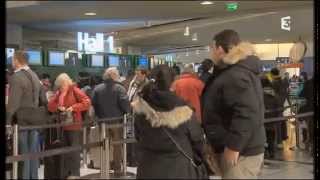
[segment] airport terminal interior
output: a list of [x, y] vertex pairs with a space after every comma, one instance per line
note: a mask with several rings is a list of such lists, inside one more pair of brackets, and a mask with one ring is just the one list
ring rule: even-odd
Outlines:
[[[261, 88], [264, 95], [264, 122], [266, 141], [263, 146], [264, 154], [257, 178], [262, 179], [314, 179], [313, 110], [308, 109], [312, 103], [308, 95], [314, 95], [306, 89], [313, 83], [314, 69], [314, 1], [250, 1], [6, 1], [6, 111], [13, 120], [7, 120], [6, 135], [6, 179], [32, 178], [45, 179], [56, 178], [79, 179], [96, 179], [100, 178], [135, 179], [139, 177], [152, 177], [152, 162], [157, 163], [156, 156], [151, 154], [149, 163], [144, 164], [137, 158], [147, 150], [139, 150], [140, 144], [150, 141], [143, 133], [152, 133], [141, 128], [150, 127], [137, 121], [143, 121], [135, 116], [134, 103], [137, 99], [142, 100], [143, 89], [150, 84], [157, 83], [156, 78], [161, 75], [165, 77], [165, 73], [152, 77], [152, 73], [159, 67], [167, 67], [174, 72], [174, 82], [170, 87], [170, 91], [178, 93], [178, 80], [190, 73], [207, 92], [214, 88], [206, 88], [211, 81], [201, 79], [207, 72], [209, 80], [219, 69], [213, 58], [214, 50], [218, 51], [218, 40], [215, 35], [226, 30], [231, 30], [239, 35], [241, 42], [248, 42], [254, 49], [254, 55], [259, 58], [259, 78], [263, 79]], [[39, 123], [20, 124], [21, 119], [32, 119], [37, 113], [26, 113], [20, 117], [18, 109], [29, 97], [40, 94], [45, 88], [46, 110], [46, 120]], [[268, 106], [269, 97], [277, 97], [277, 89], [272, 89], [275, 81], [286, 83], [284, 99], [280, 106]], [[63, 100], [63, 105], [67, 100], [77, 104], [68, 108], [58, 105], [66, 95], [62, 90], [68, 79], [77, 84], [72, 92], [74, 97]], [[102, 97], [104, 84], [109, 78], [116, 82], [113, 90], [106, 90], [108, 98]], [[27, 92], [29, 80], [33, 81], [37, 76], [39, 80], [39, 86], [32, 85], [32, 92]], [[23, 75], [17, 70], [34, 73], [25, 80], [17, 78], [18, 74]], [[223, 179], [223, 173], [210, 172], [208, 179]], [[206, 120], [205, 110], [198, 116], [198, 110], [195, 106], [196, 119]], [[64, 126], [60, 124], [78, 122], [82, 120], [82, 126]], [[119, 113], [108, 116], [100, 115], [112, 111], [117, 112], [121, 111], [119, 120]], [[131, 110], [123, 110], [124, 97], [128, 100], [127, 107]], [[232, 115], [226, 114], [221, 117], [221, 121]], [[135, 133], [139, 130], [142, 138], [137, 138]], [[199, 93], [198, 101], [204, 98], [204, 94]], [[150, 172], [139, 172], [139, 167]], [[173, 161], [166, 164], [175, 164], [179, 161]], [[223, 70], [215, 82], [224, 74]], [[27, 66], [22, 65], [25, 57]], [[145, 86], [139, 86], [143, 82], [147, 82]], [[183, 171], [184, 166], [175, 171]], [[211, 139], [205, 130], [206, 138]], [[151, 105], [140, 111], [146, 111]], [[273, 111], [278, 115], [269, 115]], [[117, 120], [108, 120], [118, 116]], [[17, 91], [20, 86], [23, 92]], [[112, 78], [117, 75], [117, 81]], [[33, 102], [38, 102], [36, 97]], [[231, 84], [236, 82], [224, 82]], [[22, 103], [13, 108], [18, 103]]]

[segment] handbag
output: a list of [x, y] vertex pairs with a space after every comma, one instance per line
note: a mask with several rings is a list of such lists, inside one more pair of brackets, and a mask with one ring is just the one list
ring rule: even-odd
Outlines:
[[207, 169], [205, 165], [201, 160], [200, 163], [196, 163], [182, 148], [172, 136], [166, 129], [162, 128], [163, 130], [175, 145], [179, 151], [181, 153], [190, 161], [192, 165], [195, 169], [197, 177], [197, 179], [206, 179], [210, 178], [208, 176]]
[[[39, 125], [46, 124], [47, 114], [47, 108], [44, 106], [40, 106], [42, 107], [23, 107], [19, 108], [15, 114], [15, 118], [17, 119], [19, 125]], [[30, 81], [32, 85], [33, 103], [35, 103], [35, 95], [34, 90], [35, 92], [34, 85], [31, 75], [25, 70], [22, 70], [27, 77]]]
[[219, 158], [218, 158], [216, 153], [214, 151], [211, 145], [207, 142], [205, 142], [204, 147], [204, 157], [206, 162], [207, 168], [210, 173], [215, 175], [217, 176], [221, 176], [222, 174], [218, 161]]

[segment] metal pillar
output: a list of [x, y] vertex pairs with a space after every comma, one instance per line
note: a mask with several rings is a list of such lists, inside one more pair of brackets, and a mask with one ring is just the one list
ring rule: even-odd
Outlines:
[[[18, 154], [18, 126], [16, 123], [13, 128], [14, 128], [13, 131], [13, 156], [17, 156]], [[14, 179], [18, 179], [18, 161], [14, 161], [16, 162], [13, 162], [13, 173], [12, 178]]]
[[[123, 144], [123, 173], [125, 177], [127, 173], [127, 145], [125, 141]], [[123, 124], [124, 122], [123, 131], [123, 139], [126, 140], [127, 138], [127, 117], [125, 114], [124, 117]]]

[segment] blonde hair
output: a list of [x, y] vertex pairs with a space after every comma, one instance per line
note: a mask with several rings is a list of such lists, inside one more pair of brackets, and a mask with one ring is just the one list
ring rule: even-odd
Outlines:
[[59, 74], [55, 81], [55, 84], [56, 88], [60, 88], [65, 81], [68, 85], [72, 85], [73, 83], [72, 79], [68, 76], [69, 75], [65, 73], [61, 73], [60, 76]]
[[120, 77], [118, 69], [115, 67], [111, 67], [107, 69], [106, 69], [103, 75], [103, 80], [110, 79], [111, 79], [111, 74], [112, 74], [116, 75], [116, 79], [117, 81]]

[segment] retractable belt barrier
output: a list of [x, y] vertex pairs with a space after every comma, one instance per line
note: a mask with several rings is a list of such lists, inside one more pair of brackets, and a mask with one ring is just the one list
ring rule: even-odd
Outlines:
[[[63, 154], [84, 150], [83, 151], [86, 158], [86, 153], [88, 149], [95, 147], [101, 147], [100, 154], [102, 158], [101, 165], [104, 169], [101, 169], [101, 178], [110, 178], [108, 173], [110, 168], [109, 163], [110, 160], [109, 155], [110, 145], [132, 143], [137, 141], [133, 138], [129, 139], [125, 138], [122, 140], [109, 142], [109, 140], [105, 133], [106, 129], [119, 128], [123, 127], [125, 130], [127, 125], [132, 125], [132, 122], [127, 123], [127, 118], [132, 116], [126, 115], [120, 117], [106, 118], [99, 119], [95, 121], [91, 121], [80, 123], [65, 123], [53, 124], [30, 126], [25, 126], [19, 127], [17, 124], [13, 126], [6, 125], [7, 130], [13, 130], [13, 156], [6, 156], [6, 163], [13, 163], [13, 174], [12, 179], [18, 179], [18, 161], [23, 161], [31, 159], [36, 159], [58, 155]], [[27, 153], [18, 155], [18, 135], [19, 131], [26, 130], [32, 130], [52, 128], [74, 125], [79, 125], [79, 124], [83, 126], [82, 130], [83, 130], [84, 139], [86, 139], [86, 128], [91, 125], [95, 123], [102, 126], [102, 132], [99, 133], [105, 135], [97, 142], [92, 142], [87, 144], [86, 141], [87, 140], [83, 141], [83, 145], [72, 146], [68, 146], [44, 151], [37, 153]], [[124, 151], [124, 158], [126, 162], [126, 151]], [[123, 120], [125, 122], [118, 124], [119, 120]], [[87, 159], [84, 157], [84, 161]], [[126, 170], [123, 171], [126, 173]]]
[[[108, 118], [100, 119], [96, 121], [92, 121], [80, 123], [65, 123], [44, 125], [34, 126], [28, 126], [18, 127], [18, 125], [15, 125], [13, 131], [13, 147], [14, 151], [13, 156], [6, 157], [6, 163], [13, 163], [13, 179], [18, 179], [17, 173], [18, 169], [17, 166], [17, 162], [26, 160], [31, 159], [37, 159], [45, 157], [55, 156], [56, 155], [85, 150], [95, 147], [101, 147], [100, 155], [102, 160], [101, 169], [101, 178], [109, 178], [109, 163], [110, 163], [109, 152], [110, 145], [120, 144], [124, 144], [124, 166], [126, 163], [126, 143], [135, 143], [137, 139], [133, 138], [126, 138], [126, 127], [133, 124], [127, 122], [127, 118], [132, 116], [124, 115], [126, 116], [120, 117]], [[84, 126], [82, 129], [85, 132], [86, 127], [92, 125], [92, 123], [98, 123], [98, 125], [102, 125], [101, 132], [100, 130], [101, 137], [100, 141], [88, 143], [84, 142], [83, 145], [73, 146], [69, 146], [45, 151], [37, 153], [29, 153], [18, 155], [18, 131], [25, 130], [29, 130], [42, 129], [66, 126], [80, 124]], [[109, 142], [109, 137], [106, 136], [106, 129], [118, 128], [123, 126], [124, 130], [124, 139], [117, 141], [113, 141]], [[287, 116], [272, 118], [265, 119], [264, 123], [278, 122], [282, 121], [286, 121], [292, 118], [299, 118], [311, 116], [315, 113], [312, 112], [305, 113]], [[113, 124], [115, 122], [119, 122], [119, 120], [123, 120], [123, 123]], [[281, 109], [285, 109], [293, 106], [291, 105]], [[126, 168], [123, 169], [124, 173], [126, 173]], [[7, 125], [6, 128], [13, 128]], [[86, 136], [86, 133], [83, 135]]]

